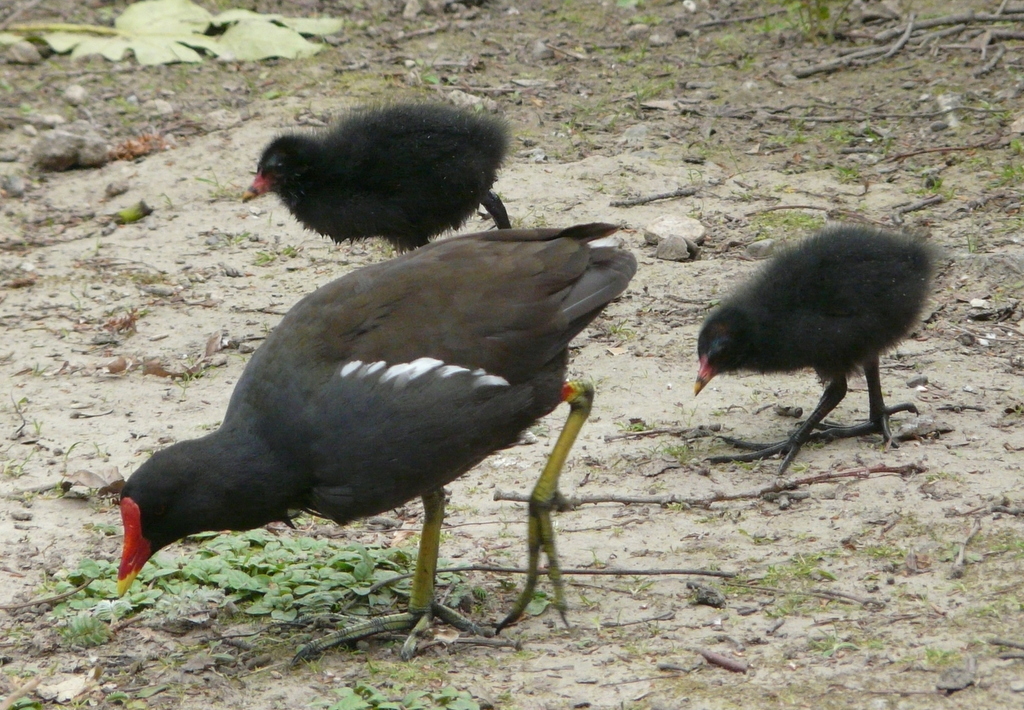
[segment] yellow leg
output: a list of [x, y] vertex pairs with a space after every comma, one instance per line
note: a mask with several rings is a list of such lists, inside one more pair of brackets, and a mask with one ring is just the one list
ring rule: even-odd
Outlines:
[[558, 561], [551, 512], [559, 500], [558, 482], [560, 474], [570, 451], [591, 410], [594, 396], [594, 387], [590, 384], [572, 380], [563, 386], [563, 400], [570, 405], [570, 413], [544, 469], [533, 490], [529, 504], [528, 543], [528, 571], [525, 586], [509, 614], [496, 626], [499, 632], [521, 616], [532, 598], [537, 583], [540, 551], [543, 550], [548, 560], [548, 575], [554, 587], [554, 605], [568, 626], [565, 614], [567, 609], [561, 572]]

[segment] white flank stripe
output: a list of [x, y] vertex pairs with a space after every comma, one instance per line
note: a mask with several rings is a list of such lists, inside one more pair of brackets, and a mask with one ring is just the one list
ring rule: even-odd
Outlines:
[[486, 386], [509, 386], [508, 381], [499, 376], [487, 374], [476, 376], [476, 377], [473, 383], [474, 388]]
[[440, 376], [443, 378], [448, 378], [455, 374], [462, 372], [470, 372], [467, 368], [462, 367], [453, 365], [446, 365], [438, 371]]
[[340, 376], [344, 378], [349, 376], [356, 370], [361, 367], [363, 363], [359, 360], [355, 360], [347, 363], [343, 366], [340, 372]]
[[364, 371], [359, 374], [364, 377], [375, 373], [386, 367], [386, 363], [383, 361], [377, 361], [366, 366], [365, 365]]
[[403, 386], [412, 380], [435, 369], [444, 364], [440, 360], [429, 358], [420, 358], [409, 363], [402, 363], [389, 367], [379, 380], [382, 382], [395, 381], [395, 386], [399, 387]]

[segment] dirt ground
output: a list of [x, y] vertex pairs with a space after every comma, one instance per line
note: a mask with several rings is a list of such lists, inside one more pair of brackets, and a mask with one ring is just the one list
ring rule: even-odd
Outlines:
[[[238, 4], [267, 13], [343, 16], [347, 26], [312, 60], [149, 67], [51, 56], [34, 65], [0, 64], [0, 176], [24, 177], [25, 194], [0, 198], [0, 467], [0, 605], [44, 598], [84, 559], [117, 560], [121, 525], [115, 502], [77, 485], [62, 496], [54, 485], [80, 471], [128, 476], [151, 451], [216, 428], [250, 352], [300, 296], [352, 269], [390, 257], [378, 241], [340, 246], [302, 229], [272, 196], [240, 203], [264, 142], [282, 130], [319, 125], [350, 105], [399, 97], [477, 96], [510, 121], [516, 142], [496, 186], [517, 226], [558, 226], [587, 221], [615, 221], [641, 266], [628, 291], [579, 339], [570, 370], [597, 383], [598, 400], [561, 480], [564, 494], [605, 499], [556, 515], [560, 552], [566, 568], [634, 570], [622, 576], [567, 576], [571, 629], [549, 610], [505, 632], [521, 649], [438, 642], [403, 664], [395, 640], [377, 640], [289, 669], [300, 635], [229, 613], [172, 634], [151, 609], [89, 649], [68, 643], [48, 603], [0, 612], [0, 697], [40, 673], [45, 687], [80, 682], [74, 707], [290, 708], [337, 700], [336, 689], [366, 682], [392, 697], [451, 685], [485, 708], [1024, 708], [1024, 219], [1021, 212], [1024, 51], [1021, 16], [1002, 24], [977, 18], [1000, 9], [998, 1], [956, 3], [980, 14], [954, 33], [899, 44], [909, 16], [919, 22], [951, 13], [951, 2], [853, 3], [844, 10], [835, 39], [821, 35], [800, 8], [844, 9], [842, 3], [494, 1], [477, 8], [425, 2], [417, 15], [398, 2], [258, 1]], [[828, 218], [902, 227], [941, 247], [944, 256], [923, 324], [881, 364], [887, 402], [916, 402], [922, 416], [896, 415], [909, 438], [886, 452], [875, 436], [804, 449], [786, 478], [802, 482], [785, 495], [771, 494], [778, 463], [708, 465], [703, 458], [729, 447], [692, 429], [716, 424], [724, 434], [760, 440], [780, 439], [796, 424], [772, 406], [812, 408], [821, 390], [813, 374], [720, 376], [695, 399], [696, 335], [708, 308], [758, 266], [748, 245], [803, 237]], [[453, 564], [520, 566], [525, 559], [525, 506], [496, 493], [528, 493], [566, 414], [560, 409], [536, 426], [528, 442], [497, 454], [453, 484], [441, 555]], [[46, 113], [86, 120], [113, 145], [146, 133], [164, 136], [169, 149], [94, 169], [45, 174], [30, 166], [31, 124]], [[389, 515], [403, 524], [395, 531], [360, 523], [343, 529], [308, 518], [273, 534], [335, 538], [332, 544], [408, 545], [420, 523], [417, 501]], [[659, 260], [642, 228], [664, 214], [697, 218], [707, 229], [699, 260]], [[18, 21], [108, 22], [126, 3], [43, 0]], [[488, 595], [473, 612], [481, 621], [498, 620], [513, 599], [519, 575], [470, 572], [462, 578]], [[881, 61], [804, 75], [803, 69], [846, 55], [853, 48], [891, 47]], [[269, 657], [250, 664], [221, 640], [258, 629]], [[855, 376], [835, 419], [856, 421], [868, 411], [864, 381]], [[114, 227], [109, 215], [142, 199], [155, 211], [137, 223]], [[692, 187], [692, 196], [613, 207], [610, 202]], [[722, 608], [705, 605], [694, 582], [725, 594]], [[726, 571], [732, 579], [665, 573], [682, 569]], [[700, 656], [704, 650], [748, 669], [738, 674]], [[72, 83], [88, 92], [77, 108], [63, 100]], [[187, 559], [198, 547], [186, 542], [160, 554]], [[22, 703], [55, 706], [54, 690]], [[105, 187], [126, 180], [128, 191], [108, 199]], [[481, 216], [465, 229], [488, 228]]]

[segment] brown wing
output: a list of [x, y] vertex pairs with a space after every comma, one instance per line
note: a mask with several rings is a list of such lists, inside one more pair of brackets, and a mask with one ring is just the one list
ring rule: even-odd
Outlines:
[[636, 268], [635, 259], [625, 251], [608, 247], [592, 247], [587, 244], [616, 230], [612, 225], [594, 224], [559, 230], [499, 230], [440, 241], [382, 264], [360, 270], [327, 285], [300, 302], [288, 315], [263, 348], [273, 347], [272, 340], [301, 340], [310, 346], [301, 349], [328, 369], [352, 360], [399, 363], [427, 357], [500, 375], [513, 383], [527, 379], [562, 350], [607, 302], [622, 292]]

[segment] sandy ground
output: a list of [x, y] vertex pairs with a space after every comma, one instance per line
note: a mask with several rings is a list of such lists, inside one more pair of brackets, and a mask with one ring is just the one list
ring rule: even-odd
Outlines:
[[[919, 163], [857, 164], [864, 177], [857, 182], [825, 160], [827, 122], [808, 128], [804, 142], [781, 131], [782, 149], [721, 118], [719, 136], [678, 140], [708, 122], [683, 113], [610, 106], [619, 123], [596, 132], [566, 127], [573, 87], [551, 66], [533, 72], [558, 83], [557, 97], [496, 98], [522, 139], [495, 186], [517, 224], [557, 226], [596, 220], [616, 222], [641, 267], [629, 289], [579, 340], [570, 371], [597, 384], [597, 403], [561, 481], [565, 495], [634, 497], [648, 502], [583, 504], [556, 517], [563, 565], [570, 568], [650, 570], [651, 574], [569, 577], [569, 630], [549, 611], [508, 631], [523, 650], [456, 645], [432, 647], [408, 664], [399, 663], [394, 642], [374, 642], [293, 670], [286, 667], [295, 640], [273, 646], [273, 663], [262, 669], [182, 667], [233, 620], [180, 637], [143, 624], [126, 626], [104, 645], [84, 650], [65, 645], [43, 607], [0, 615], [1, 694], [35, 671], [73, 679], [102, 666], [100, 686], [77, 699], [114, 707], [109, 694], [128, 689], [134, 707], [302, 707], [338, 687], [362, 681], [403, 692], [452, 685], [500, 708], [1024, 707], [1024, 665], [991, 639], [1024, 642], [1024, 376], [1022, 317], [1024, 271], [1019, 184], [997, 184], [1002, 165], [1022, 164], [1008, 140], [988, 151], [926, 155]], [[30, 176], [27, 197], [3, 200], [4, 249], [0, 254], [0, 363], [5, 401], [0, 404], [0, 531], [3, 605], [46, 595], [46, 580], [84, 559], [117, 559], [120, 541], [117, 507], [102, 497], [29, 492], [80, 471], [128, 476], [150, 451], [215, 429], [250, 352], [300, 296], [354, 268], [389, 257], [378, 242], [339, 246], [303, 230], [274, 198], [239, 203], [261, 146], [278, 131], [351, 103], [322, 68], [360, 54], [359, 38], [306, 63], [272, 65], [262, 71], [281, 82], [324, 76], [325, 91], [250, 101], [239, 126], [178, 137], [172, 150], [94, 170]], [[909, 227], [943, 249], [942, 265], [921, 327], [881, 363], [887, 402], [913, 401], [921, 411], [920, 434], [885, 452], [875, 436], [807, 448], [786, 477], [805, 482], [783, 499], [755, 494], [774, 483], [777, 463], [708, 466], [702, 457], [724, 445], [684, 434], [693, 427], [717, 425], [724, 434], [763, 440], [782, 438], [795, 424], [770, 405], [813, 407], [821, 389], [813, 374], [722, 376], [694, 399], [696, 334], [708, 307], [758, 266], [745, 249], [754, 238], [799, 239], [827, 212], [891, 224], [894, 209], [924, 197], [921, 175], [941, 170], [944, 202], [905, 216]], [[499, 453], [453, 484], [442, 556], [457, 564], [523, 564], [526, 508], [494, 493], [529, 491], [566, 413], [560, 409], [536, 426], [531, 442]], [[657, 260], [642, 227], [663, 214], [696, 217], [709, 229], [699, 261]], [[887, 122], [898, 146], [968, 145], [1006, 130], [1003, 123], [971, 114], [962, 127], [929, 139], [928, 121]], [[338, 536], [337, 544], [406, 544], [419, 523], [417, 502], [394, 514], [405, 526], [389, 533], [357, 524], [340, 531], [308, 519], [297, 534]], [[552, 13], [537, 2], [512, 20], [500, 5], [470, 18], [483, 31], [513, 20], [515, 46], [528, 48], [532, 37], [575, 39], [538, 28]], [[485, 613], [496, 620], [513, 597], [502, 574], [469, 573], [470, 582], [491, 592]], [[102, 215], [143, 198], [154, 214], [104, 235]], [[867, 80], [860, 77], [805, 80], [806, 91], [851, 97]], [[863, 380], [855, 376], [835, 419], [856, 421], [868, 411]], [[608, 206], [612, 199], [663, 192], [698, 185], [697, 195], [628, 208]], [[1020, 46], [1011, 44], [1004, 67], [982, 80], [989, 95], [1020, 76]], [[202, 376], [184, 380], [144, 374], [143, 362], [157, 358], [170, 373], [201, 365]], [[972, 82], [970, 70], [949, 61], [939, 87], [955, 92]], [[693, 581], [725, 591], [724, 609], [695, 603]], [[905, 56], [899, 70], [931, 92], [927, 63]], [[740, 75], [729, 103], [783, 101], [761, 72], [764, 95], [743, 98]], [[14, 127], [0, 136], [0, 147], [25, 156], [32, 139]], [[742, 583], [660, 572], [685, 568], [733, 571]], [[700, 660], [699, 650], [712, 651], [749, 667], [743, 675]], [[54, 56], [47, 71], [66, 85], [79, 66]], [[430, 35], [401, 45], [412, 56], [437, 56]], [[972, 683], [948, 697], [939, 690], [960, 668]], [[117, 179], [129, 180], [129, 192], [107, 201], [103, 187]], [[578, 11], [604, 13], [625, 27], [626, 12], [582, 4]], [[359, 98], [387, 95], [387, 84], [359, 86]], [[235, 344], [205, 358], [212, 335]], [[959, 552], [969, 536], [961, 577], [951, 575]], [[163, 684], [170, 689], [146, 698], [133, 691]], [[676, 17], [680, 6], [656, 6], [647, 12]], [[187, 556], [194, 547], [177, 545], [162, 554]], [[1005, 320], [978, 319], [1004, 308]], [[476, 217], [465, 229], [487, 227]]]

